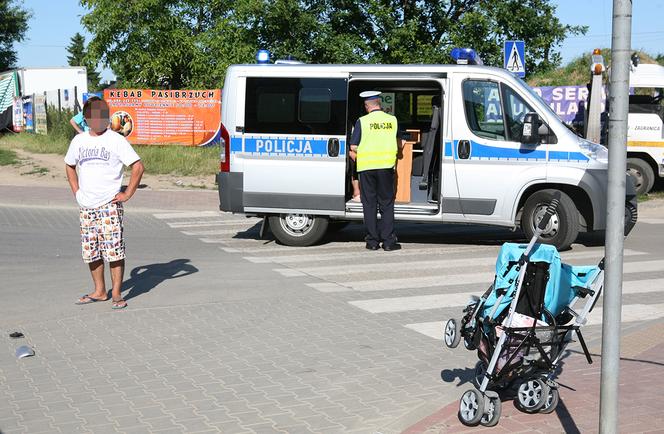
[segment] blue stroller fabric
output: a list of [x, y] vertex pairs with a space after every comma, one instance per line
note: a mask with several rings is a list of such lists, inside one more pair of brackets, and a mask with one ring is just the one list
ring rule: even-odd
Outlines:
[[[592, 283], [592, 279], [599, 270], [597, 266], [571, 266], [561, 263], [560, 255], [554, 246], [543, 244], [536, 244], [530, 254], [527, 262], [544, 262], [549, 263], [549, 279], [545, 290], [544, 307], [555, 316], [561, 313], [564, 308], [569, 305], [576, 295], [575, 286], [587, 287]], [[496, 263], [496, 276], [493, 290], [485, 302], [482, 317], [486, 318], [490, 314], [498, 300], [497, 289], [506, 289], [506, 293], [491, 319], [497, 318], [509, 305], [512, 301], [516, 291], [519, 272], [515, 264], [528, 246], [524, 244], [504, 243], [500, 251]]]

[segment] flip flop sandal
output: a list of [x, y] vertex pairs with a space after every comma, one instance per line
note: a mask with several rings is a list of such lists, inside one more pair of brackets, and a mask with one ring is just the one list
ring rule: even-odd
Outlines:
[[92, 297], [91, 296], [86, 294], [81, 297], [75, 304], [78, 305], [84, 305], [99, 302], [105, 301], [108, 299], [100, 299]]
[[122, 309], [127, 307], [127, 304], [125, 300], [121, 299], [117, 300], [113, 300], [112, 303], [112, 309], [117, 310]]

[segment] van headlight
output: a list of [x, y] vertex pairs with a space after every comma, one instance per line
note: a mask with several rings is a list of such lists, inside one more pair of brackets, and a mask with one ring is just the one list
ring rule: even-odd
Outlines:
[[582, 153], [591, 159], [593, 159], [604, 162], [608, 162], [608, 150], [605, 146], [591, 142], [587, 140], [579, 140], [579, 146]]

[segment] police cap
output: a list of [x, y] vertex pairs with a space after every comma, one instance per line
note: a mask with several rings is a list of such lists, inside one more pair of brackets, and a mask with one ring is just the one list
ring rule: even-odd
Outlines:
[[380, 98], [381, 92], [379, 91], [363, 91], [358, 95], [362, 98], [366, 101], [367, 101]]

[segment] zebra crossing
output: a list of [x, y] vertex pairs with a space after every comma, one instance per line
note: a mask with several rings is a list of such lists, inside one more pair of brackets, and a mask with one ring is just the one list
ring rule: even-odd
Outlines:
[[[247, 261], [268, 266], [284, 277], [298, 279], [314, 291], [331, 294], [336, 294], [352, 308], [361, 310], [371, 315], [394, 315], [399, 325], [434, 339], [442, 339], [443, 321], [452, 316], [459, 316], [470, 296], [482, 293], [493, 280], [496, 256], [502, 243], [483, 238], [477, 241], [478, 229], [469, 228], [467, 240], [455, 238], [455, 244], [449, 244], [444, 236], [436, 235], [436, 227], [431, 225], [400, 225], [398, 229], [404, 249], [393, 252], [370, 252], [364, 249], [362, 225], [352, 225], [342, 231], [331, 242], [318, 246], [300, 248], [277, 245], [272, 239], [259, 239], [261, 219], [210, 211], [153, 214], [173, 229], [206, 243], [217, 244], [221, 250], [241, 256]], [[626, 323], [664, 318], [664, 260], [642, 251], [626, 249], [624, 255], [623, 310], [622, 321]], [[564, 262], [576, 265], [586, 265], [597, 263], [603, 255], [603, 247], [586, 247], [576, 244], [572, 250], [561, 254]], [[601, 309], [595, 309], [589, 318], [589, 326], [602, 324]], [[641, 223], [650, 225], [664, 225], [664, 219], [650, 218]], [[461, 225], [455, 235], [466, 230]], [[433, 240], [427, 241], [428, 233]]]

